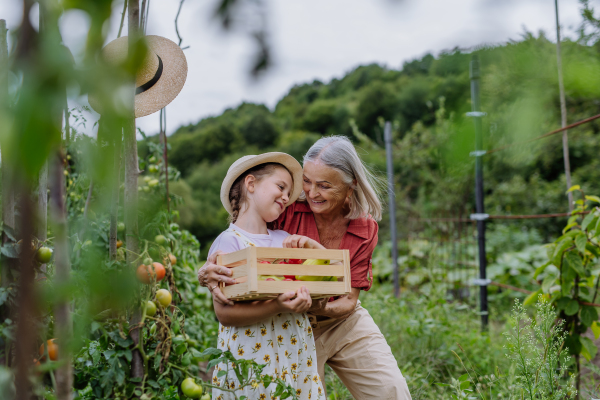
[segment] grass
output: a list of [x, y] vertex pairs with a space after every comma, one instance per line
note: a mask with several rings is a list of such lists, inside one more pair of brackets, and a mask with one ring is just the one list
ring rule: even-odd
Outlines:
[[[480, 316], [470, 307], [459, 303], [448, 302], [441, 291], [431, 290], [428, 294], [405, 290], [397, 300], [392, 294], [392, 287], [388, 284], [376, 285], [368, 292], [360, 294], [362, 305], [369, 311], [388, 342], [402, 372], [408, 383], [413, 400], [426, 399], [452, 399], [451, 394], [447, 387], [436, 385], [436, 383], [446, 383], [463, 375], [465, 370], [457, 354], [464, 360], [468, 359], [474, 369], [484, 376], [493, 374], [498, 370], [508, 370], [508, 361], [504, 358], [503, 342], [501, 336], [504, 325], [491, 323], [487, 333], [481, 334]], [[328, 399], [352, 399], [351, 395], [334, 373], [330, 370], [326, 370], [326, 380]]]

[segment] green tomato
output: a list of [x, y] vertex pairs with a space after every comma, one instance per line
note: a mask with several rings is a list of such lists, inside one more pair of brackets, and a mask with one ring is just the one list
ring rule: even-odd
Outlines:
[[151, 180], [153, 179], [149, 176], [145, 176], [143, 179], [143, 181], [147, 183]]
[[149, 186], [145, 186], [142, 188], [144, 192], [148, 192], [150, 191], [150, 187]]
[[143, 260], [143, 264], [148, 266], [152, 265], [153, 261], [153, 259], [148, 257]]
[[190, 377], [184, 379], [181, 385], [181, 388], [183, 392], [187, 397], [194, 398], [200, 398], [202, 394], [203, 391], [202, 386], [196, 384], [194, 379]]
[[210, 400], [211, 398], [209, 394], [207, 393], [206, 393], [199, 399], [204, 400]]
[[42, 264], [48, 263], [49, 262], [51, 258], [53, 253], [52, 249], [51, 249], [47, 247], [42, 247], [37, 251], [36, 256], [37, 261], [41, 263]]
[[124, 232], [125, 230], [125, 224], [123, 222], [119, 222], [117, 225], [117, 231], [120, 232]]
[[149, 159], [150, 164], [151, 163], [155, 163], [157, 161], [155, 156], [151, 156]]
[[159, 180], [157, 179], [153, 179], [148, 182], [148, 186], [151, 188], [153, 188], [157, 186], [158, 186], [159, 182]]
[[150, 334], [153, 335], [156, 333], [157, 328], [157, 324], [155, 322], [150, 328]]
[[175, 223], [171, 223], [170, 225], [170, 229], [172, 232], [179, 231], [179, 225]]
[[152, 301], [147, 301], [146, 310], [146, 315], [153, 317], [155, 314], [156, 316], [157, 308], [156, 304]]
[[167, 238], [163, 235], [157, 235], [155, 238], [155, 242], [158, 244], [163, 246], [167, 244], [168, 242]]
[[155, 165], [150, 165], [148, 169], [150, 173], [157, 173], [159, 170], [157, 166]]
[[164, 289], [159, 289], [156, 293], [156, 298], [159, 303], [164, 307], [166, 307], [170, 305], [172, 300], [172, 296], [170, 292], [168, 290]]

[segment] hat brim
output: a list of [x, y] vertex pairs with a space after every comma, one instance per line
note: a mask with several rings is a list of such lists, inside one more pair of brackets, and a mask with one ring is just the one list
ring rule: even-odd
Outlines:
[[231, 166], [222, 184], [220, 194], [221, 201], [224, 207], [231, 216], [233, 211], [229, 199], [230, 190], [236, 179], [249, 169], [264, 163], [279, 163], [286, 167], [293, 177], [293, 187], [289, 197], [286, 207], [290, 205], [296, 201], [302, 191], [303, 168], [297, 160], [288, 154], [279, 152], [271, 152], [255, 156], [236, 165]]
[[[172, 41], [163, 37], [154, 35], [146, 36], [149, 49], [160, 57], [163, 63], [163, 71], [158, 81], [150, 88], [142, 93], [135, 95], [135, 118], [143, 117], [149, 115], [158, 111], [166, 106], [175, 99], [182, 89], [186, 81], [188, 69], [187, 62], [184, 54], [180, 47]], [[128, 48], [128, 39], [126, 36], [117, 39], [106, 45], [104, 51], [108, 52], [113, 50], [117, 47]], [[88, 99], [90, 105], [96, 112], [103, 114], [99, 103], [91, 94]]]

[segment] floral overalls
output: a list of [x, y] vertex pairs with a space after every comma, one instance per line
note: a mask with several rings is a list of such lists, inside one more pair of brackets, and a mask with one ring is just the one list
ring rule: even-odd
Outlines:
[[[281, 313], [258, 323], [243, 327], [225, 327], [219, 324], [218, 348], [223, 351], [229, 350], [237, 357], [245, 359], [254, 359], [257, 363], [266, 365], [263, 374], [282, 379], [294, 388], [299, 399], [303, 400], [324, 399], [324, 392], [317, 369], [316, 352], [312, 328], [306, 314], [288, 313]], [[272, 383], [267, 387], [262, 384], [254, 383], [235, 392], [238, 397], [245, 395], [248, 399], [269, 400], [275, 399], [276, 384]], [[225, 375], [218, 377], [219, 370], [227, 370], [227, 365], [222, 363], [217, 365], [214, 371], [212, 381], [213, 385], [234, 389], [240, 387], [240, 383], [237, 379], [232, 369]], [[227, 400], [234, 399], [234, 394], [217, 389], [213, 389], [212, 396], [213, 400]], [[230, 227], [228, 230], [234, 233], [242, 239], [247, 246], [255, 245], [242, 234]]]

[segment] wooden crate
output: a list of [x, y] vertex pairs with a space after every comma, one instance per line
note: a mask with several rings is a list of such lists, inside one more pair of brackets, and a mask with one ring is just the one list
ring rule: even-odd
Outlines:
[[[231, 268], [236, 284], [226, 286], [221, 282], [221, 290], [227, 298], [238, 301], [251, 300], [262, 300], [276, 297], [280, 294], [290, 291], [295, 291], [304, 285], [309, 291], [313, 299], [349, 294], [351, 290], [351, 283], [349, 250], [298, 249], [255, 247], [251, 246], [236, 252], [217, 256], [217, 264]], [[258, 279], [259, 275], [276, 275], [335, 276], [339, 281], [266, 281]], [[298, 259], [302, 260], [311, 259], [330, 260], [331, 264], [327, 265], [280, 264], [272, 262], [286, 259]]]

